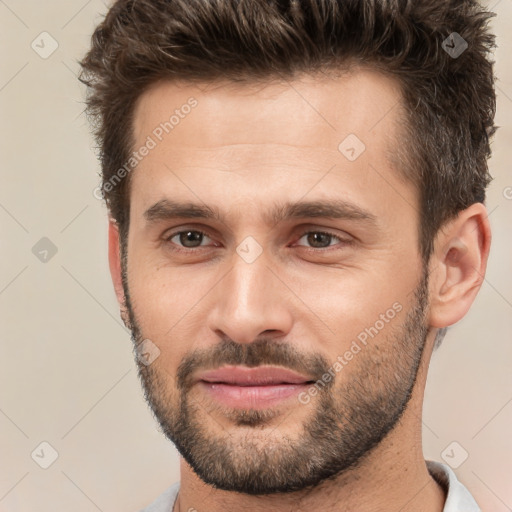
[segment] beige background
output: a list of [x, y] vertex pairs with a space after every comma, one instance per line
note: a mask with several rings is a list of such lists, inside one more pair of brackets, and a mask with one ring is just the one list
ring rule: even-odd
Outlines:
[[[83, 110], [83, 89], [76, 80], [77, 60], [84, 54], [93, 28], [106, 8], [100, 0], [56, 1], [0, 0], [0, 137], [1, 157], [0, 218], [1, 228], [0, 309], [1, 321], [0, 394], [0, 511], [46, 512], [137, 511], [179, 478], [177, 451], [160, 433], [144, 401], [137, 377], [128, 333], [120, 321], [108, 271], [106, 255], [106, 209], [92, 194], [98, 183], [98, 165]], [[493, 1], [498, 17], [492, 22], [498, 37], [496, 74], [499, 78], [497, 124], [501, 126], [493, 145], [491, 171], [495, 178], [489, 190], [487, 203], [494, 237], [486, 281], [470, 313], [450, 330], [441, 349], [434, 356], [426, 393], [424, 441], [425, 457], [439, 460], [446, 447], [453, 460], [461, 458], [465, 449], [469, 455], [456, 471], [486, 511], [501, 512], [512, 510], [512, 238], [511, 234], [512, 206], [512, 1]], [[58, 248], [55, 256], [48, 252], [46, 263], [39, 260], [45, 254], [31, 249], [45, 236]], [[46, 470], [36, 464], [50, 461], [51, 449], [38, 446], [45, 440], [59, 453], [56, 461]], [[59, 46], [46, 60], [30, 47], [33, 40], [39, 53], [50, 52], [53, 43], [49, 36], [38, 36], [46, 30]]]

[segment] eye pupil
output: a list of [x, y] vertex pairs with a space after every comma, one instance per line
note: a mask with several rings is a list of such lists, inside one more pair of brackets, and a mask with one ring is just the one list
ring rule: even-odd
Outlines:
[[183, 246], [188, 247], [196, 247], [201, 244], [203, 238], [203, 234], [198, 231], [185, 231], [180, 234], [180, 242]]
[[329, 246], [330, 238], [331, 240], [331, 235], [330, 235], [326, 233], [317, 232], [313, 232], [309, 234], [308, 235], [308, 243], [314, 247], [324, 247]]

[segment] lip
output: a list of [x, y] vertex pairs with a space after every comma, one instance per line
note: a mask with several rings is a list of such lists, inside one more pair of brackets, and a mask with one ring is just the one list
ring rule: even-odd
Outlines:
[[313, 380], [311, 377], [302, 375], [291, 370], [279, 367], [271, 366], [262, 366], [253, 368], [238, 366], [228, 366], [218, 369], [210, 370], [200, 373], [196, 379], [211, 383], [216, 383], [229, 384], [239, 386], [265, 386], [283, 384], [305, 384]]
[[232, 366], [204, 372], [198, 375], [198, 383], [201, 389], [213, 399], [229, 407], [238, 408], [265, 409], [282, 403], [291, 399], [311, 385], [313, 381], [310, 377], [302, 375], [284, 368], [274, 367], [263, 367], [251, 368], [236, 366]]

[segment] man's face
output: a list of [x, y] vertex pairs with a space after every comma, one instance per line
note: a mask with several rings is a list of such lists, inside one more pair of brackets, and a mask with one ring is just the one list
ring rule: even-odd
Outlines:
[[[418, 249], [418, 193], [389, 163], [388, 152], [401, 142], [397, 125], [400, 94], [395, 82], [372, 71], [358, 71], [340, 78], [310, 77], [288, 83], [254, 87], [223, 84], [200, 88], [191, 85], [161, 84], [144, 93], [136, 109], [134, 126], [135, 150], [146, 144], [151, 147], [132, 175], [130, 217], [123, 287], [134, 338], [159, 355], [151, 364], [138, 363], [146, 395], [166, 435], [175, 443], [185, 460], [204, 481], [223, 489], [255, 494], [300, 490], [364, 461], [398, 421], [410, 398], [426, 336], [427, 283]], [[161, 127], [178, 108], [179, 120], [168, 133]], [[252, 386], [248, 368], [268, 370], [253, 378], [263, 378]], [[176, 214], [176, 206], [197, 206], [194, 212]], [[296, 380], [271, 370], [293, 370]], [[218, 213], [207, 217], [199, 209]], [[210, 370], [228, 370], [220, 376]]]

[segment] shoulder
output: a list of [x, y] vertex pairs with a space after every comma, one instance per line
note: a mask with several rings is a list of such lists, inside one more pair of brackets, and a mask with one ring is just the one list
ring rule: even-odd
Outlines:
[[[481, 512], [481, 510], [472, 496], [463, 484], [459, 481], [451, 468], [445, 464], [433, 461], [426, 461], [429, 472], [432, 476], [447, 492], [447, 496], [443, 512], [459, 512], [462, 510], [465, 512]], [[180, 486], [180, 482], [176, 482], [167, 489], [150, 504], [139, 512], [171, 512], [175, 502]]]
[[472, 496], [463, 484], [458, 480], [456, 475], [448, 465], [432, 461], [426, 461], [429, 472], [432, 476], [447, 492], [447, 496], [443, 512], [481, 512], [481, 510]]
[[176, 482], [162, 493], [162, 494], [155, 499], [152, 503], [139, 512], [171, 512], [175, 502], [180, 486], [180, 482]]

